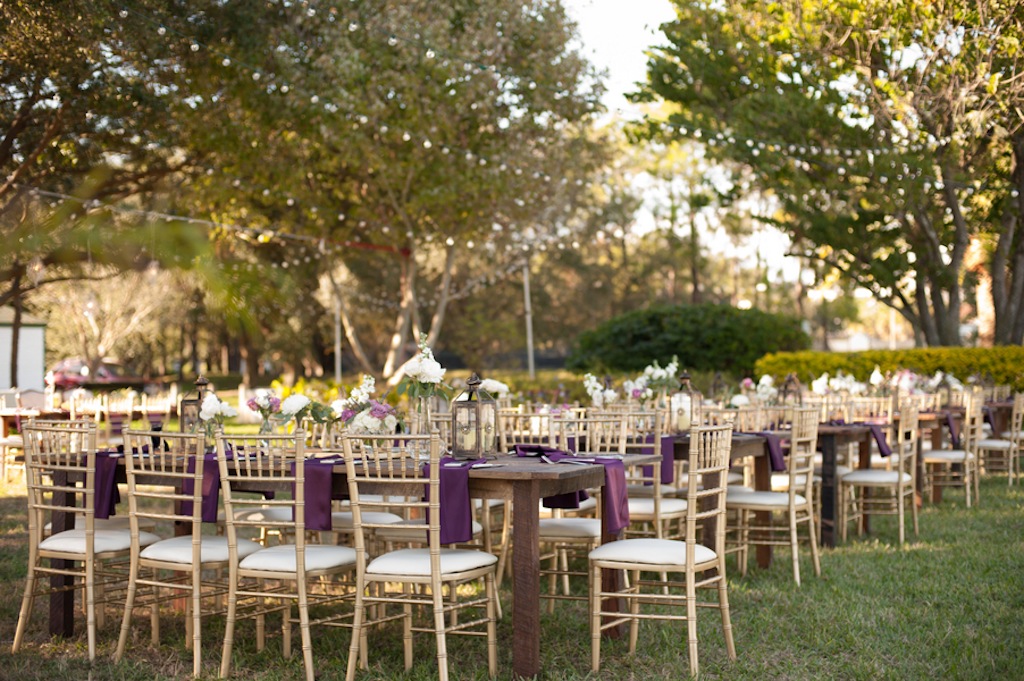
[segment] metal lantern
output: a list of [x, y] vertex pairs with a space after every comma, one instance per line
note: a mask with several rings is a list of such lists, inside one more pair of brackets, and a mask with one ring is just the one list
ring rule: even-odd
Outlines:
[[803, 393], [801, 385], [795, 373], [789, 373], [786, 377], [780, 390], [779, 395], [779, 403], [785, 405], [789, 400], [791, 396], [796, 405], [802, 406]]
[[480, 388], [481, 380], [474, 372], [467, 382], [467, 390], [458, 396], [452, 403], [452, 456], [457, 459], [472, 460], [494, 455], [496, 450], [497, 405], [495, 399], [488, 393]]
[[201, 375], [195, 380], [195, 390], [186, 393], [180, 401], [179, 412], [179, 426], [181, 432], [190, 433], [196, 433], [200, 424], [200, 412], [202, 401], [208, 393], [213, 391], [209, 389], [210, 381]]
[[673, 420], [672, 425], [677, 432], [689, 431], [691, 427], [701, 425], [702, 417], [701, 411], [702, 395], [693, 389], [691, 377], [689, 373], [685, 371], [678, 378], [681, 388], [671, 396], [670, 401]]

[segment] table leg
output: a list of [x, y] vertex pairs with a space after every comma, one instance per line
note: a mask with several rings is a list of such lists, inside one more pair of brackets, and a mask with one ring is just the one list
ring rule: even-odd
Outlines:
[[[771, 476], [770, 457], [766, 455], [754, 457], [754, 489], [760, 491], [771, 491]], [[771, 566], [773, 555], [773, 547], [769, 545], [756, 545], [756, 557], [757, 565], [761, 568], [767, 568]], [[754, 514], [755, 525], [768, 526], [771, 522], [771, 511], [759, 511]]]
[[[938, 424], [931, 430], [931, 442], [933, 451], [939, 451], [943, 449], [943, 424]], [[942, 502], [943, 485], [932, 484], [932, 502], [938, 504]]]
[[[866, 470], [871, 468], [871, 459], [872, 445], [871, 436], [866, 436], [860, 440], [858, 447], [858, 468]], [[861, 517], [861, 528], [864, 533], [870, 533], [870, 514], [862, 512]], [[862, 489], [863, 500], [869, 499], [872, 491], [866, 487]], [[846, 503], [843, 499], [839, 503]]]
[[[50, 578], [50, 585], [55, 591], [51, 593], [49, 600], [49, 630], [51, 635], [69, 638], [74, 635], [74, 591], [69, 588], [75, 579], [69, 575], [54, 574]], [[52, 513], [51, 518], [51, 535], [72, 528], [75, 516], [71, 513]], [[69, 506], [73, 504], [75, 493], [54, 491], [54, 505]], [[55, 487], [59, 489], [68, 485], [67, 472], [54, 472]], [[59, 560], [51, 560], [52, 567], [59, 569], [70, 569], [73, 565], [73, 561]]]
[[513, 491], [513, 600], [513, 677], [518, 678], [535, 678], [540, 673], [540, 610], [539, 509], [539, 484], [535, 481], [526, 480], [515, 483]]
[[837, 490], [836, 467], [837, 444], [835, 435], [830, 433], [821, 433], [819, 437], [819, 444], [822, 453], [821, 514], [820, 543], [822, 547], [835, 547], [837, 510]]

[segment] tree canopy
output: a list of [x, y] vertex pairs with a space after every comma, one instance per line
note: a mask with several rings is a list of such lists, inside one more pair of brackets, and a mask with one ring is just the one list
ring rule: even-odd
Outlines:
[[646, 132], [654, 138], [703, 140], [712, 156], [745, 165], [758, 186], [773, 193], [780, 207], [774, 220], [794, 237], [794, 254], [828, 264], [896, 310], [912, 324], [920, 339], [930, 345], [960, 344], [960, 321], [968, 305], [983, 324], [982, 334], [998, 343], [1020, 343], [1024, 335], [1024, 241], [1020, 229], [1024, 206], [1024, 75], [1021, 71], [1024, 17], [1020, 2], [943, 2], [868, 0], [849, 2], [786, 0], [778, 2], [676, 0], [678, 19], [662, 26], [667, 44], [652, 49], [647, 81], [637, 99], [661, 98], [677, 106], [665, 119], [651, 120]]

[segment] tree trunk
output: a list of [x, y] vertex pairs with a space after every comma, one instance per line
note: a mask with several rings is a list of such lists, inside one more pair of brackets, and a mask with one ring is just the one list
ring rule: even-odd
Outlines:
[[10, 377], [11, 388], [17, 388], [19, 384], [19, 377], [18, 373], [19, 361], [20, 331], [22, 319], [21, 270], [19, 265], [15, 262], [15, 272], [12, 284], [12, 288], [15, 294], [12, 300], [13, 308], [13, 316], [11, 328], [11, 354]]
[[373, 375], [375, 372], [367, 356], [349, 315], [345, 296], [332, 270], [328, 269], [327, 274], [333, 293], [339, 305], [340, 315], [346, 338], [349, 344], [349, 348], [364, 374]]
[[397, 369], [403, 362], [403, 347], [407, 339], [411, 322], [411, 316], [412, 308], [415, 303], [414, 287], [415, 283], [415, 257], [411, 254], [402, 261], [401, 272], [401, 280], [402, 304], [396, 317], [394, 330], [382, 374], [385, 379], [390, 379], [395, 376]]

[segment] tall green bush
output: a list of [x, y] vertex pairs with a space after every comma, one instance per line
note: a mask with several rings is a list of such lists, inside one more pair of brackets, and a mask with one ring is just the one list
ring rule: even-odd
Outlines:
[[725, 372], [738, 375], [751, 372], [756, 360], [765, 353], [808, 348], [810, 340], [796, 318], [754, 310], [742, 310], [722, 303], [674, 306], [663, 305], [632, 311], [614, 318], [580, 335], [567, 361], [567, 368], [576, 371], [639, 371], [654, 360], [665, 362], [674, 356], [678, 357], [680, 366], [687, 369]]
[[919, 348], [903, 350], [877, 350], [849, 353], [827, 352], [779, 352], [766, 355], [755, 362], [756, 375], [769, 374], [780, 378], [794, 371], [802, 382], [807, 382], [826, 372], [833, 376], [840, 370], [860, 380], [866, 380], [877, 365], [883, 373], [907, 369], [923, 375], [931, 375], [938, 371], [951, 374], [962, 380], [976, 378], [1013, 386], [1017, 390], [1024, 390], [1024, 346], [1000, 346], [992, 348], [971, 348], [949, 347]]

